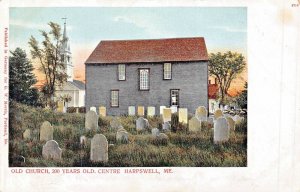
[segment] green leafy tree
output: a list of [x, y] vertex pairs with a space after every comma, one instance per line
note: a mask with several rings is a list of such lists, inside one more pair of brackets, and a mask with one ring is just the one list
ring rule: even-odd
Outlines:
[[61, 47], [63, 43], [66, 39], [64, 39], [61, 33], [61, 27], [57, 24], [49, 21], [50, 30], [49, 32], [41, 31], [41, 34], [44, 39], [40, 45], [36, 38], [35, 39], [32, 35], [29, 41], [29, 46], [30, 44], [32, 58], [36, 60], [40, 65], [40, 71], [44, 74], [45, 78], [45, 82], [42, 89], [45, 97], [46, 97], [47, 105], [51, 107], [55, 107], [54, 96], [56, 87], [61, 85], [67, 81], [67, 75], [65, 71], [65, 66], [62, 60]]
[[14, 51], [10, 51], [11, 55], [9, 58], [9, 96], [10, 100], [12, 100], [25, 104], [34, 106], [38, 105], [38, 96], [39, 98], [38, 90], [34, 87], [33, 86], [37, 81], [35, 76], [33, 73], [33, 69], [34, 69], [32, 64], [27, 57], [26, 52], [20, 48], [16, 48]]
[[224, 104], [225, 96], [227, 95], [229, 87], [230, 87], [232, 80], [236, 78], [238, 74], [240, 74], [245, 68], [246, 64], [245, 59], [243, 55], [239, 53], [234, 53], [230, 51], [229, 51], [225, 53], [211, 53], [209, 56], [209, 72], [211, 76], [215, 76], [217, 79], [220, 89], [220, 104]]
[[246, 109], [247, 109], [247, 94], [248, 96], [247, 91], [247, 86], [248, 88], [247, 81], [244, 86], [244, 90], [240, 93], [236, 99], [236, 102], [241, 108]]

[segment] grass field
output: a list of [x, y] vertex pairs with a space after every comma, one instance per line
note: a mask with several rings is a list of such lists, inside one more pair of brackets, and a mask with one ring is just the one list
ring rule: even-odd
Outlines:
[[[213, 144], [213, 129], [205, 127], [198, 133], [189, 133], [185, 127], [172, 122], [172, 132], [167, 134], [169, 137], [169, 143], [160, 143], [153, 139], [150, 132], [140, 133], [135, 132], [135, 123], [136, 117], [121, 116], [119, 119], [124, 128], [130, 133], [128, 144], [117, 143], [115, 138], [116, 132], [110, 131], [109, 124], [111, 117], [99, 118], [99, 130], [95, 131], [86, 131], [84, 127], [84, 114], [68, 113], [57, 113], [49, 110], [30, 107], [15, 103], [11, 103], [10, 108], [10, 127], [9, 156], [12, 157], [18, 155], [24, 156], [26, 160], [25, 166], [32, 167], [101, 167], [158, 167], [162, 166], [183, 167], [242, 167], [247, 166], [247, 122], [246, 120], [236, 127], [235, 132], [231, 132], [229, 141], [222, 144]], [[42, 123], [47, 120], [54, 126], [54, 132], [53, 139], [57, 141], [62, 151], [62, 160], [58, 161], [46, 160], [42, 158], [42, 146], [46, 143], [39, 140], [39, 129]], [[89, 160], [90, 150], [90, 141], [95, 133], [104, 134], [108, 140], [109, 146], [109, 160], [105, 163], [94, 163]], [[148, 118], [151, 127], [161, 128], [162, 118], [157, 116], [152, 118]], [[32, 138], [28, 140], [22, 139], [22, 134], [27, 128], [32, 130]], [[89, 138], [86, 146], [80, 145], [79, 139], [82, 134]], [[10, 166], [16, 166], [12, 160], [10, 160]]]

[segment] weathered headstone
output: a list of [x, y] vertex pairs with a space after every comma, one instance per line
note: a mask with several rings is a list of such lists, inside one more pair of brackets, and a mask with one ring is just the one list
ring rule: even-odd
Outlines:
[[144, 106], [138, 106], [138, 116], [144, 116]]
[[228, 123], [226, 119], [227, 118], [221, 117], [216, 120], [215, 119], [214, 130], [214, 143], [225, 142], [223, 141], [228, 141], [229, 137], [229, 128]]
[[160, 133], [159, 129], [157, 128], [153, 128], [151, 131], [153, 137], [155, 137], [159, 135]]
[[186, 124], [188, 123], [188, 112], [187, 108], [179, 108], [179, 122]]
[[119, 128], [123, 128], [123, 127], [120, 122], [117, 118], [118, 117], [114, 117], [110, 122], [110, 128], [113, 130], [118, 130]]
[[171, 126], [170, 122], [164, 122], [162, 125], [162, 131], [165, 132], [170, 132], [171, 130]]
[[128, 109], [128, 115], [131, 116], [135, 116], [136, 114], [135, 110], [135, 106], [129, 106]]
[[116, 140], [117, 142], [121, 142], [124, 143], [122, 142], [128, 143], [128, 132], [124, 131], [118, 131], [116, 135]]
[[88, 111], [85, 116], [85, 128], [89, 130], [92, 129], [97, 129], [98, 127], [98, 116], [95, 111], [91, 111], [93, 110], [89, 111]]
[[26, 129], [23, 133], [23, 139], [31, 139], [31, 130], [30, 129]]
[[189, 121], [189, 125], [188, 125], [190, 133], [191, 132], [200, 132], [201, 130], [201, 121], [197, 120], [199, 119], [195, 117], [192, 117]]
[[155, 107], [151, 106], [150, 105], [147, 109], [147, 116], [149, 117], [153, 117], [155, 114]]
[[102, 106], [100, 106], [99, 109], [99, 115], [103, 117], [106, 117], [106, 107]]
[[170, 109], [171, 109], [171, 113], [176, 113], [178, 109], [178, 107], [176, 106], [171, 106]]
[[171, 121], [171, 115], [172, 117], [171, 109], [169, 108], [164, 108], [163, 111], [163, 122], [166, 122]]
[[48, 141], [53, 139], [53, 128], [49, 122], [47, 121], [43, 122], [43, 123], [40, 128], [40, 140], [43, 141]]
[[95, 134], [91, 141], [91, 145], [90, 160], [95, 162], [99, 162], [99, 161], [103, 162], [107, 162], [108, 160], [108, 142], [106, 138], [103, 134]]
[[49, 142], [48, 140], [44, 146], [43, 145], [42, 152], [42, 156], [46, 159], [50, 159], [59, 160], [61, 159], [62, 151], [58, 144], [55, 140], [49, 140]]
[[137, 131], [141, 131], [145, 130], [149, 128], [149, 124], [148, 120], [142, 117], [139, 117], [136, 121], [136, 129]]
[[163, 109], [167, 108], [165, 107], [167, 106], [160, 106], [160, 115], [164, 114], [163, 113]]
[[96, 107], [92, 106], [91, 108], [90, 106], [90, 111], [94, 111], [97, 115], [97, 111]]
[[214, 113], [214, 120], [216, 120], [221, 117], [223, 116], [223, 112], [219, 109], [217, 109]]
[[80, 139], [80, 144], [82, 145], [86, 145], [87, 144], [87, 140], [86, 136], [81, 136]]
[[228, 123], [229, 129], [232, 131], [236, 130], [235, 129], [235, 121], [231, 118], [233, 117], [228, 117], [230, 116], [226, 117], [226, 119]]
[[207, 113], [208, 113], [206, 108], [203, 106], [201, 106], [197, 108], [195, 112], [195, 117], [199, 119], [197, 120], [203, 121], [207, 121]]

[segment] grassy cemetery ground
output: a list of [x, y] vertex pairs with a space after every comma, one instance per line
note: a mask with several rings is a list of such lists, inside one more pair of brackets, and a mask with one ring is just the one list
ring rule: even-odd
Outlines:
[[[129, 143], [125, 144], [121, 143], [116, 143], [116, 131], [110, 131], [110, 123], [111, 117], [99, 118], [99, 125], [100, 129], [96, 131], [86, 131], [84, 127], [84, 114], [68, 113], [58, 113], [43, 109], [34, 108], [19, 104], [13, 103], [10, 109], [10, 157], [17, 155], [21, 155], [25, 157], [26, 161], [25, 166], [32, 167], [82, 167], [87, 166], [91, 167], [96, 166], [115, 167], [142, 166], [146, 167], [157, 166], [187, 166], [216, 167], [247, 166], [247, 122], [246, 120], [236, 127], [235, 132], [231, 132], [229, 141], [222, 144], [213, 144], [213, 129], [206, 126], [198, 133], [189, 133], [186, 127], [172, 120], [172, 133], [166, 133], [169, 137], [169, 143], [159, 142], [151, 136], [151, 132], [137, 133], [135, 129], [135, 123], [136, 117], [121, 116], [119, 119], [124, 128], [130, 133], [129, 138]], [[47, 120], [54, 126], [53, 139], [57, 141], [62, 151], [62, 160], [56, 161], [43, 159], [42, 154], [42, 146], [46, 143], [39, 140], [39, 129], [42, 123]], [[90, 140], [97, 132], [105, 135], [110, 145], [108, 149], [109, 160], [105, 163], [94, 163], [89, 160], [90, 156]], [[151, 126], [161, 129], [162, 118], [157, 116], [152, 118], [147, 118]], [[25, 129], [31, 129], [31, 139], [23, 140], [22, 135]], [[83, 134], [89, 139], [86, 146], [81, 145], [79, 139]], [[10, 166], [14, 166], [12, 162], [10, 160]]]

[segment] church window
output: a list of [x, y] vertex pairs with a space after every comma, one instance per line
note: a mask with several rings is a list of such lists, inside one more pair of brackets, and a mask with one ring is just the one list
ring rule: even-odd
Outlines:
[[164, 73], [164, 78], [162, 79], [167, 80], [171, 80], [172, 78], [172, 67], [171, 63], [164, 63], [164, 71], [163, 69]]
[[111, 90], [111, 107], [119, 107], [119, 90]]
[[139, 69], [139, 90], [149, 90], [150, 88], [150, 84], [149, 73], [150, 69]]
[[126, 79], [126, 68], [125, 64], [119, 64], [118, 67], [118, 80], [121, 81], [125, 81]]

